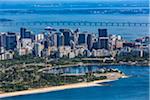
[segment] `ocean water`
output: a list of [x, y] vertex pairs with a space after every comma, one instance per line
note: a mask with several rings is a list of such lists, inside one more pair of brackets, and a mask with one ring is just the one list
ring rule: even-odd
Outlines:
[[[101, 15], [93, 14], [95, 15], [87, 14], [59, 14], [61, 15], [57, 14], [44, 15], [36, 14], [25, 14], [21, 15], [11, 14], [9, 15], [0, 15], [0, 18], [5, 18], [12, 19], [16, 22], [20, 22], [24, 21], [26, 22], [43, 21], [86, 21], [95, 22], [97, 21], [102, 22], [100, 21], [107, 22], [137, 22], [141, 23], [148, 22], [148, 16], [146, 15], [131, 15], [133, 16], [127, 15]], [[80, 31], [88, 31], [89, 33], [93, 33], [97, 34], [98, 32], [98, 28], [106, 28], [108, 29], [108, 33], [111, 34], [121, 35], [124, 38], [128, 40], [130, 40], [145, 36], [147, 36], [149, 33], [149, 27], [141, 26], [143, 27], [137, 26], [138, 27], [133, 26], [129, 27], [127, 26], [123, 27], [119, 26], [120, 27], [114, 26], [70, 26], [64, 25], [66, 26], [51, 26], [57, 29], [62, 28], [70, 28], [74, 30], [77, 28], [80, 28]], [[20, 26], [13, 25], [11, 26], [0, 26], [0, 31], [3, 32], [8, 32], [6, 31], [14, 32], [18, 32], [20, 31], [20, 27], [25, 27], [32, 31], [36, 34], [37, 34], [44, 31], [44, 28], [48, 25], [35, 25], [37, 26], [29, 25], [20, 25]]]
[[[109, 84], [108, 86], [96, 87], [81, 88], [58, 91], [46, 93], [37, 94], [21, 96], [5, 98], [1, 99], [0, 100], [149, 100], [149, 67], [123, 66], [105, 66], [106, 67], [117, 68], [125, 73], [131, 77], [125, 79], [121, 79], [116, 81], [105, 83], [103, 84]], [[33, 7], [33, 3], [26, 3], [22, 2], [20, 5], [18, 2], [9, 3], [11, 2], [5, 2], [5, 0], [2, 0], [3, 2], [0, 1], [0, 11], [3, 11], [3, 13], [0, 13], [0, 18], [10, 19], [15, 20], [12, 22], [24, 22], [45, 21], [88, 21], [95, 22], [97, 21], [102, 22], [100, 21], [107, 22], [134, 22], [145, 23], [149, 22], [149, 15], [147, 14], [83, 14], [79, 13], [73, 14], [50, 14], [46, 13], [42, 14], [38, 13], [37, 14], [33, 13], [6, 13], [5, 10], [16, 9], [20, 11], [25, 10], [32, 10], [36, 9], [31, 7]], [[98, 28], [107, 28], [109, 34], [115, 34], [120, 35], [127, 40], [130, 40], [149, 35], [149, 31], [150, 27], [141, 27], [137, 26], [137, 27], [132, 26], [130, 27], [126, 26], [124, 27], [110, 26], [104, 27], [106, 26], [100, 27], [102, 26], [51, 26], [58, 29], [61, 28], [69, 28], [73, 29], [80, 28], [81, 31], [88, 31], [91, 33], [98, 33]], [[25, 27], [37, 34], [43, 31], [46, 26], [47, 25], [36, 25], [38, 26], [29, 25], [19, 26], [13, 25], [11, 26], [0, 26], [0, 32], [19, 32], [20, 28], [21, 27]], [[85, 67], [79, 67], [81, 68], [73, 67], [69, 69], [65, 69], [68, 70], [73, 73], [83, 72], [82, 71], [82, 70], [86, 70]], [[125, 2], [122, 5], [119, 1], [118, 3], [114, 3], [113, 6], [107, 3], [105, 6], [108, 5], [112, 7], [118, 6], [119, 8], [125, 5], [129, 5], [132, 3], [128, 2]], [[142, 5], [142, 7], [148, 4], [148, 0], [142, 0], [143, 1], [147, 1], [144, 3], [139, 0], [141, 2], [137, 4], [137, 5], [141, 7]], [[94, 9], [98, 7], [94, 5], [96, 4], [89, 5], [85, 7], [87, 8]], [[104, 66], [91, 66], [92, 70], [99, 68]], [[53, 7], [44, 8], [42, 9], [48, 10], [55, 9], [57, 8]], [[66, 6], [66, 5], [64, 6], [56, 9], [68, 8]], [[78, 9], [83, 8], [83, 6], [78, 6], [77, 5]], [[132, 7], [130, 6], [125, 9], [129, 9]], [[136, 0], [131, 0], [134, 1]]]
[[[41, 3], [43, 7], [35, 7], [35, 4], [39, 4], [37, 2], [31, 3], [24, 3], [12, 2], [12, 3], [2, 1], [4, 2], [0, 2], [0, 18], [10, 19], [15, 20], [12, 22], [22, 22], [49, 21], [80, 21], [99, 22], [127, 22], [125, 23], [131, 22], [148, 23], [149, 21], [149, 15], [147, 14], [121, 14], [117, 13], [111, 14], [101, 14], [71, 13], [67, 13], [62, 11], [59, 15], [59, 13], [55, 14], [55, 12], [53, 12], [49, 13], [49, 11], [58, 10], [58, 9], [62, 10], [67, 9], [71, 10], [74, 9], [99, 9], [103, 8], [115, 9], [113, 8], [121, 9], [125, 8], [126, 9], [143, 9], [141, 8], [149, 9], [147, 3], [149, 2], [141, 2], [137, 3], [131, 2], [133, 3], [123, 2], [124, 3], [118, 2], [114, 3], [112, 2], [109, 6], [107, 2], [105, 3], [101, 2], [97, 4], [95, 3], [88, 3], [84, 5], [84, 3], [66, 4], [56, 2], [53, 6], [51, 2], [43, 3]], [[132, 26], [128, 27], [128, 26], [123, 27], [119, 26], [120, 27], [114, 26], [73, 26], [65, 25], [63, 26], [49, 25], [57, 29], [62, 28], [70, 28], [74, 30], [79, 27], [81, 31], [88, 31], [89, 33], [93, 33], [97, 34], [98, 32], [98, 28], [107, 28], [109, 34], [115, 34], [120, 35], [127, 40], [131, 40], [148, 35], [150, 27], [148, 26], [149, 27], [141, 26], [143, 27], [137, 26]], [[44, 28], [48, 25], [15, 25], [15, 24], [11, 26], [6, 26], [0, 25], [0, 32], [9, 32], [7, 31], [14, 32], [18, 32], [20, 31], [20, 27], [25, 27], [37, 34], [44, 31]], [[34, 13], [35, 10], [41, 10], [46, 11], [48, 12], [40, 12]], [[11, 12], [11, 10], [18, 10], [18, 12]], [[124, 5], [130, 5], [127, 7], [120, 7]], [[133, 5], [138, 7], [131, 7]], [[30, 12], [23, 12], [25, 11], [32, 11]], [[9, 10], [9, 12], [5, 11]]]
[[[105, 83], [102, 84], [108, 84], [105, 86], [100, 86], [83, 88], [69, 89], [58, 91], [46, 93], [36, 94], [21, 96], [5, 98], [1, 99], [2, 100], [149, 100], [149, 67], [147, 66], [143, 67], [139, 66], [106, 66], [104, 67], [112, 68], [116, 68], [122, 71], [127, 75], [131, 76], [132, 77], [116, 80], [118, 81], [114, 81]], [[74, 69], [75, 70], [81, 70], [82, 68], [85, 69], [85, 67], [79, 67], [81, 68], [75, 67], [73, 67], [69, 69], [72, 73]], [[91, 66], [92, 70], [103, 67], [105, 66]]]

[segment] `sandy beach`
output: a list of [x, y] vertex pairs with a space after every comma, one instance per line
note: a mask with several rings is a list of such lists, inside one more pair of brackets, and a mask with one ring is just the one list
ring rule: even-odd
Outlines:
[[2, 98], [16, 96], [26, 95], [33, 94], [41, 93], [50, 92], [62, 90], [68, 89], [79, 88], [89, 87], [98, 86], [103, 86], [103, 85], [99, 83], [114, 81], [119, 79], [120, 78], [127, 78], [127, 76], [117, 73], [107, 73], [109, 74], [105, 74], [108, 78], [104, 80], [98, 80], [90, 82], [84, 82], [72, 84], [70, 84], [59, 86], [55, 86], [40, 88], [36, 89], [32, 89], [21, 91], [12, 92], [6, 93], [0, 93], [0, 98]]
[[97, 80], [99, 81], [87, 82], [79, 83], [66, 85], [60, 86], [55, 86], [43, 88], [35, 89], [21, 91], [6, 93], [4, 93], [0, 94], [0, 98], [10, 97], [15, 96], [27, 95], [32, 94], [42, 93], [56, 91], [68, 89], [79, 88], [87, 87], [98, 86], [102, 86], [102, 84], [97, 84], [100, 83], [114, 81], [116, 80]]

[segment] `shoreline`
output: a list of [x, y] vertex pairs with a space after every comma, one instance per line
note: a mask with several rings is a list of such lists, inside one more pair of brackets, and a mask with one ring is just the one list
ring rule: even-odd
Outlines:
[[104, 66], [124, 66], [122, 65], [127, 66], [137, 66], [146, 67], [150, 67], [150, 65], [144, 65], [134, 64], [136, 65], [128, 64], [121, 64], [117, 63], [111, 64], [105, 63], [107, 64], [94, 63], [82, 63], [84, 64], [76, 63], [78, 64], [73, 64], [59, 65], [55, 65], [51, 67], [60, 66], [62, 68], [76, 66], [88, 66], [89, 64], [89, 66], [93, 65]]
[[13, 92], [5, 93], [0, 93], [0, 98], [14, 97], [17, 96], [29, 95], [34, 94], [46, 93], [50, 92], [59, 91], [67, 89], [82, 88], [89, 87], [100, 86], [104, 86], [101, 84], [100, 83], [115, 81], [119, 79], [120, 78], [127, 78], [127, 76], [122, 76], [120, 77], [119, 77], [112, 79], [98, 80], [90, 82], [86, 82], [78, 83], [70, 84], [59, 86], [54, 86], [41, 88], [33, 89], [26, 90]]

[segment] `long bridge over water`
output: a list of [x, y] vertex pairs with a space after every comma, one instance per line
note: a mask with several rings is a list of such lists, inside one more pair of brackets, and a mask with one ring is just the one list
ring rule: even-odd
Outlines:
[[41, 21], [29, 22], [15, 22], [11, 21], [13, 22], [2, 22], [1, 21], [0, 26], [43, 26], [41, 25], [50, 26], [48, 25], [55, 26], [110, 26], [125, 27], [149, 27], [150, 25], [150, 23], [146, 23], [134, 22], [96, 22], [80, 21], [45, 21], [45, 22], [43, 21], [39, 22]]

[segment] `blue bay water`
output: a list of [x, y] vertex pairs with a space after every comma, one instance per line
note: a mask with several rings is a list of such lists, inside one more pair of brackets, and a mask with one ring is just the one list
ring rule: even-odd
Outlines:
[[[24, 14], [20, 15], [16, 14], [12, 14], [8, 15], [0, 15], [0, 18], [5, 18], [12, 19], [16, 22], [24, 22], [47, 21], [82, 21], [99, 22], [132, 22], [147, 23], [149, 17], [146, 15], [110, 15], [88, 14], [52, 14], [48, 15], [46, 14], [42, 15], [36, 14]], [[135, 39], [140, 37], [147, 36], [149, 33], [149, 27], [142, 26], [144, 27], [136, 26], [138, 27], [133, 26], [129, 27], [127, 26], [123, 27], [111, 26], [69, 26], [65, 25], [67, 26], [51, 26], [58, 29], [61, 28], [70, 28], [74, 30], [77, 28], [80, 28], [81, 31], [87, 31], [91, 33], [98, 33], [98, 28], [107, 28], [110, 35], [111, 34], [115, 34], [120, 35], [126, 39], [129, 40]], [[48, 25], [35, 25], [37, 26], [30, 25], [18, 26], [12, 25], [14, 26], [0, 26], [0, 31], [3, 32], [11, 31], [12, 32], [19, 32], [20, 28], [21, 27], [25, 27], [31, 30], [35, 33], [37, 34], [45, 30], [43, 29]]]
[[[102, 14], [86, 14], [76, 13], [74, 14], [70, 13], [66, 14], [65, 12], [60, 14], [46, 13], [21, 13], [6, 13], [5, 14], [5, 10], [9, 10], [16, 9], [20, 11], [33, 10], [43, 10], [50, 11], [53, 9], [59, 9], [61, 10], [65, 8], [69, 9], [73, 9], [70, 4], [64, 5], [60, 3], [57, 4], [62, 6], [58, 7], [51, 7], [37, 8], [33, 6], [35, 4], [29, 3], [21, 3], [21, 4], [14, 2], [11, 4], [8, 2], [3, 3], [3, 1], [0, 5], [0, 11], [4, 11], [3, 13], [0, 13], [0, 18], [3, 18], [15, 20], [12, 22], [30, 22], [41, 21], [39, 22], [46, 21], [44, 22], [53, 21], [80, 21], [99, 22], [126, 22], [126, 23], [130, 22], [137, 23], [135, 22], [142, 23], [148, 23], [149, 21], [149, 15], [147, 14]], [[126, 39], [129, 40], [135, 39], [141, 37], [146, 36], [150, 33], [149, 32], [150, 27], [141, 26], [143, 27], [137, 26], [129, 26], [131, 27], [126, 26], [122, 27], [112, 26], [71, 26], [67, 25], [61, 26], [57, 26], [53, 25], [52, 27], [59, 29], [60, 28], [70, 28], [74, 30], [79, 27], [81, 31], [87, 31], [90, 33], [98, 33], [98, 28], [107, 28], [109, 34], [115, 34], [120, 35]], [[44, 28], [48, 25], [21, 25], [15, 26], [17, 25], [13, 25], [11, 26], [0, 26], [0, 32], [9, 32], [7, 31], [14, 32], [18, 32], [20, 31], [20, 27], [25, 27], [31, 30], [36, 34], [37, 34], [44, 31]], [[89, 4], [82, 6], [78, 3], [76, 4], [79, 10], [80, 9], [88, 9], [103, 8], [107, 8], [111, 9], [111, 5], [108, 5], [106, 2], [106, 5], [102, 6], [102, 7], [97, 4]], [[120, 5], [124, 5], [125, 2], [123, 2], [123, 4], [120, 2], [115, 3], [117, 4], [113, 4], [112, 9], [115, 7], [119, 9], [119, 8], [121, 9], [124, 7], [120, 7]], [[125, 7], [123, 8], [128, 9], [132, 9], [132, 7]], [[147, 5], [147, 3], [138, 3], [137, 5], [141, 4]], [[48, 5], [52, 3], [50, 2], [46, 3], [44, 3]], [[141, 7], [145, 8], [143, 7], [147, 8], [147, 6], [141, 6]], [[107, 5], [109, 7], [104, 7]], [[136, 7], [139, 9], [142, 9], [140, 8]], [[127, 2], [126, 2], [127, 4], [129, 3]], [[99, 3], [102, 4], [104, 3]], [[67, 7], [69, 6], [70, 8]]]
[[[149, 67], [123, 66], [108, 66], [106, 67], [116, 68], [120, 69], [122, 71], [126, 74], [130, 76], [131, 75], [132, 77], [126, 79], [122, 79], [112, 82], [106, 83], [104, 84], [109, 84], [109, 86], [97, 87], [80, 88], [76, 89], [71, 89], [53, 92], [38, 94], [29, 95], [23, 96], [13, 97], [1, 99], [0, 100], [148, 100], [149, 96]], [[98, 21], [109, 22], [132, 22], [147, 23], [149, 20], [149, 15], [141, 14], [137, 15], [139, 14], [134, 15], [134, 14], [129, 15], [115, 14], [111, 15], [107, 14], [31, 14], [33, 13], [27, 14], [18, 14], [16, 13], [12, 14], [9, 13], [5, 14], [0, 14], [0, 18], [12, 19], [15, 22], [24, 22], [45, 21], [89, 21], [94, 22]], [[134, 26], [128, 27], [129, 26], [124, 27], [106, 26], [108, 27], [94, 26], [51, 26], [58, 29], [61, 28], [69, 28], [73, 29], [80, 28], [82, 32], [83, 31], [88, 31], [91, 33], [98, 33], [97, 29], [100, 28], [107, 28], [110, 35], [111, 34], [117, 34], [123, 36], [125, 39], [130, 40], [148, 35], [150, 27], [132, 27]], [[12, 25], [14, 26], [0, 26], [0, 32], [8, 32], [6, 31], [15, 32], [19, 32], [20, 27], [22, 27], [22, 26], [18, 26]], [[47, 25], [39, 25], [35, 26], [25, 25], [27, 26], [23, 26], [28, 28], [37, 34], [43, 31], [46, 26]], [[79, 68], [73, 67], [69, 70], [74, 73], [79, 72], [81, 72], [86, 69], [81, 67]], [[92, 69], [94, 70], [103, 66], [93, 66]], [[6, 9], [9, 7], [5, 7]], [[18, 9], [20, 9], [19, 6]]]
[[[149, 100], [149, 67], [131, 66], [106, 66], [104, 67], [112, 68], [116, 68], [122, 71], [127, 75], [131, 76], [132, 77], [116, 80], [118, 81], [107, 82], [109, 83], [102, 83], [105, 84], [110, 84], [107, 86], [100, 86], [84, 88], [71, 89], [59, 91], [51, 92], [47, 93], [37, 94], [22, 96], [6, 98], [1, 99], [4, 100]], [[73, 68], [69, 69], [71, 72], [75, 72], [72, 70], [81, 70], [82, 68], [85, 69], [85, 67], [71, 67]], [[93, 66], [91, 67], [94, 71], [94, 69], [100, 68], [105, 66]]]

